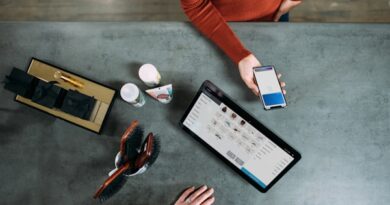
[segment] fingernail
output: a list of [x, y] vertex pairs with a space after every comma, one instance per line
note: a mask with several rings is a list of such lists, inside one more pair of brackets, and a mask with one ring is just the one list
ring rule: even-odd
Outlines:
[[202, 187], [207, 189], [207, 185], [205, 185]]

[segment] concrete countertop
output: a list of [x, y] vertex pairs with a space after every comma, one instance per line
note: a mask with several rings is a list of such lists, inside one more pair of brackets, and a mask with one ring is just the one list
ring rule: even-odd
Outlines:
[[[264, 111], [258, 99], [244, 86], [234, 65], [218, 50], [187, 23], [168, 22], [98, 23], [86, 23], [28, 22], [24, 23], [4, 22], [0, 24], [0, 76], [2, 80], [15, 67], [25, 69], [31, 57], [35, 57], [119, 89], [126, 82], [134, 82], [143, 89], [147, 88], [137, 77], [137, 70], [142, 63], [154, 63], [161, 73], [163, 84], [174, 83], [174, 100], [166, 106], [148, 98], [143, 108], [135, 108], [117, 98], [102, 135], [98, 135], [13, 101], [13, 94], [0, 87], [0, 189], [2, 204], [99, 204], [92, 196], [114, 166], [113, 160], [117, 151], [120, 136], [132, 119], [139, 119], [146, 131], [153, 131], [161, 136], [162, 150], [156, 163], [143, 175], [131, 178], [119, 193], [105, 204], [147, 205], [173, 203], [179, 192], [188, 186], [206, 184], [215, 188], [216, 205], [282, 204], [297, 205], [359, 204], [382, 205], [390, 202], [390, 55], [390, 24], [346, 24], [242, 23], [230, 24], [245, 45], [259, 57], [264, 65], [274, 64], [287, 84], [288, 109]], [[200, 85], [207, 78], [220, 87], [242, 106], [302, 154], [303, 159], [266, 194], [260, 193], [204, 147], [180, 129], [177, 123]]]

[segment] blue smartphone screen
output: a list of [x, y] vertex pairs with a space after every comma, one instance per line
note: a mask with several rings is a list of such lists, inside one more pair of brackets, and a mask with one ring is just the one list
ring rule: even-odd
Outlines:
[[262, 96], [264, 104], [267, 108], [267, 109], [273, 106], [282, 105], [280, 106], [285, 106], [286, 104], [284, 96], [282, 93], [282, 89], [281, 88], [275, 71], [273, 67], [271, 66], [264, 66], [262, 67], [258, 67], [254, 69], [254, 72], [256, 80], [257, 81], [261, 96]]
[[262, 95], [263, 97], [264, 102], [266, 106], [270, 106], [275, 105], [284, 104], [284, 98], [282, 94], [282, 93], [278, 92], [280, 93], [274, 93]]

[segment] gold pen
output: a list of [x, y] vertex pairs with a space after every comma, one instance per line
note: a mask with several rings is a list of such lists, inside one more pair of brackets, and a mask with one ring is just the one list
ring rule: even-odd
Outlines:
[[54, 78], [58, 80], [59, 79], [61, 79], [66, 82], [69, 83], [78, 88], [83, 88], [84, 86], [84, 84], [63, 73], [59, 71], [56, 71], [54, 74]]

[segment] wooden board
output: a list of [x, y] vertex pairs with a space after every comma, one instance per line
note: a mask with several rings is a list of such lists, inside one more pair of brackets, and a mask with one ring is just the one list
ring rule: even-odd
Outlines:
[[[28, 68], [27, 73], [38, 78], [39, 79], [46, 82], [55, 81], [60, 82], [56, 85], [66, 90], [76, 90], [81, 93], [96, 98], [96, 103], [89, 120], [85, 120], [74, 116], [57, 109], [52, 109], [41, 105], [34, 102], [30, 99], [25, 98], [19, 95], [16, 96], [15, 100], [22, 103], [37, 109], [85, 128], [95, 132], [99, 134], [112, 105], [116, 92], [115, 90], [80, 76], [73, 73], [33, 58]], [[83, 87], [79, 88], [69, 83], [62, 80], [56, 80], [54, 73], [58, 71], [65, 74], [75, 80], [83, 84]]]

